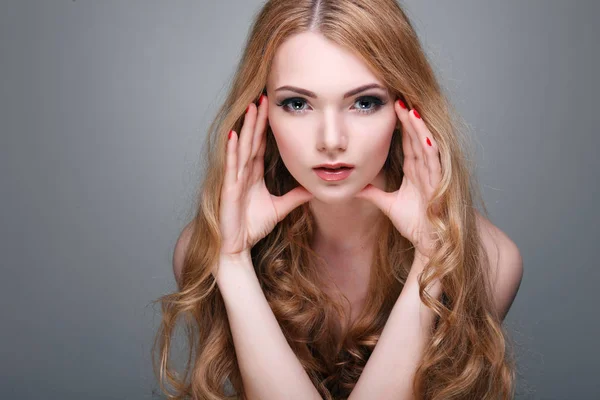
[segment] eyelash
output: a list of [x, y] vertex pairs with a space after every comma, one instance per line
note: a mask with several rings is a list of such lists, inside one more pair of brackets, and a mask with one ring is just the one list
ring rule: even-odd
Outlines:
[[[359, 112], [365, 114], [370, 114], [380, 109], [383, 105], [387, 104], [383, 100], [376, 96], [363, 96], [356, 99], [355, 103], [360, 101], [362, 102], [367, 101], [373, 103], [374, 105], [373, 107], [365, 110], [363, 109], [358, 109]], [[290, 103], [297, 102], [305, 102], [306, 100], [297, 96], [292, 98], [288, 98], [279, 103], [275, 104], [278, 106], [283, 107], [285, 111], [294, 114], [302, 114], [306, 112], [306, 109], [300, 110], [292, 110], [287, 107]]]

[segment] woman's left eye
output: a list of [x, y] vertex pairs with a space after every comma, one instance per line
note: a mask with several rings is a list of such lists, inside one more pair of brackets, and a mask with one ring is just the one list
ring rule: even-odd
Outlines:
[[365, 113], [370, 113], [374, 112], [380, 108], [384, 103], [381, 99], [375, 96], [366, 96], [358, 99], [355, 103], [363, 103], [372, 104], [372, 107], [369, 107], [365, 109], [359, 107], [359, 111]]
[[[359, 104], [358, 111], [365, 114], [369, 114], [376, 111], [385, 104], [383, 100], [378, 97], [374, 96], [364, 96], [357, 99], [354, 104]], [[306, 108], [297, 109], [293, 106], [299, 106], [306, 105], [305, 99], [301, 98], [288, 98], [275, 105], [285, 108], [283, 109], [294, 114], [301, 114], [305, 112]], [[363, 109], [364, 104], [368, 105]]]

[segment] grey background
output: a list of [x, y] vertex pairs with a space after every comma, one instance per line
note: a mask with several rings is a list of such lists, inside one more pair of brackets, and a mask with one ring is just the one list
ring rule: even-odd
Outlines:
[[[226, 91], [252, 18], [262, 1], [168, 1], [3, 0], [0, 4], [0, 211], [2, 270], [0, 293], [2, 303], [0, 339], [0, 398], [39, 399], [159, 399], [150, 364], [150, 346], [159, 321], [158, 311], [149, 302], [175, 289], [170, 258], [177, 235], [190, 217], [198, 179], [198, 160], [205, 131]], [[471, 125], [478, 148], [478, 172], [493, 222], [518, 243], [526, 268], [519, 294], [505, 322], [519, 346], [519, 399], [600, 399], [597, 295], [599, 279], [596, 243], [599, 237], [598, 199], [598, 78], [599, 1], [501, 1], [457, 0], [451, 2], [412, 0], [404, 2], [441, 80], [463, 117]]]

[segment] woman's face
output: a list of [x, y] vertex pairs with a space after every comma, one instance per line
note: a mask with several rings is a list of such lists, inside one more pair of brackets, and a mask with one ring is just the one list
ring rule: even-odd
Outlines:
[[[351, 198], [369, 183], [383, 189], [384, 180], [382, 168], [387, 157], [397, 118], [393, 105], [394, 100], [383, 85], [360, 59], [316, 33], [307, 32], [291, 37], [279, 47], [274, 58], [267, 85], [269, 123], [273, 133], [283, 162], [294, 178], [318, 199], [326, 203], [340, 202]], [[327, 181], [320, 177], [313, 168], [324, 163], [346, 163], [355, 166], [349, 176], [343, 180]], [[380, 85], [358, 92], [354, 90], [370, 84]]]

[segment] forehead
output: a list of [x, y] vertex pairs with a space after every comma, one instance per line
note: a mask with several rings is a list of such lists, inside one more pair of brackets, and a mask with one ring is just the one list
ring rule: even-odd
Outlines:
[[294, 85], [323, 92], [330, 90], [335, 91], [344, 91], [350, 88], [354, 88], [357, 84], [376, 83], [382, 84], [363, 61], [349, 51], [330, 41], [318, 33], [310, 32], [303, 32], [287, 39], [276, 51], [269, 76], [269, 84], [275, 88], [284, 85]]

